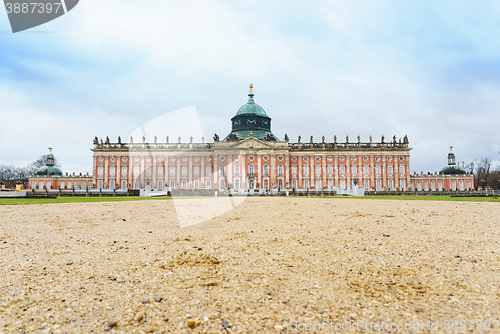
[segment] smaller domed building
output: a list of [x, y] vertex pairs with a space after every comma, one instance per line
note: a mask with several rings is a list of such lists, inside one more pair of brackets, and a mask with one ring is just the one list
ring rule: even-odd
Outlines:
[[474, 190], [474, 178], [473, 174], [469, 173], [463, 168], [456, 164], [456, 159], [451, 147], [448, 156], [448, 165], [444, 167], [437, 173], [433, 174], [429, 173], [426, 175], [422, 173], [419, 175], [415, 173], [415, 174], [411, 176], [411, 189], [417, 191], [456, 191]]
[[77, 190], [82, 189], [91, 189], [93, 184], [92, 181], [92, 175], [86, 174], [87, 175], [78, 174], [80, 175], [66, 173], [65, 176], [59, 168], [55, 166], [55, 158], [52, 152], [52, 148], [50, 148], [50, 153], [47, 157], [46, 165], [40, 168], [36, 173], [29, 176], [29, 189], [36, 190], [67, 189], [71, 190], [73, 189]]

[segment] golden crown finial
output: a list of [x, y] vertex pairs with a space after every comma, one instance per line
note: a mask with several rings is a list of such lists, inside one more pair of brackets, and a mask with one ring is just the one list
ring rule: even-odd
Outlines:
[[253, 94], [253, 85], [251, 82], [249, 85], [249, 94]]
[[450, 146], [450, 152], [452, 152], [452, 150], [453, 146]]
[[53, 148], [51, 147], [47, 148], [51, 151], [49, 152], [52, 152]]

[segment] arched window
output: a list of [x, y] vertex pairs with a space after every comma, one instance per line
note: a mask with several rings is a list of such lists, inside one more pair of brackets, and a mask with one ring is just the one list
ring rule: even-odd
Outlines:
[[269, 187], [269, 185], [268, 180], [264, 180], [263, 187], [264, 185], [264, 189], [268, 189]]
[[72, 189], [72, 183], [70, 182], [68, 182], [67, 189]]
[[211, 181], [209, 180], [207, 181], [206, 182], [206, 189], [211, 189]]
[[172, 180], [170, 182], [170, 187], [171, 189], [175, 189], [175, 182], [176, 181]]
[[283, 175], [283, 165], [280, 164], [278, 167], [278, 173], [279, 175]]
[[234, 187], [235, 189], [239, 189], [240, 185], [239, 187], [239, 180], [235, 180]]
[[60, 189], [65, 189], [65, 182], [61, 182], [60, 187]]
[[85, 191], [86, 187], [86, 182], [82, 182], [82, 189], [84, 189]]
[[280, 179], [278, 182], [278, 186], [281, 190], [283, 187], [283, 180]]
[[122, 187], [121, 185], [122, 190], [128, 189], [127, 188], [127, 183], [124, 179], [121, 183]]
[[75, 190], [79, 190], [79, 183], [77, 182], [75, 182]]
[[249, 174], [254, 174], [254, 165], [249, 165]]
[[39, 189], [44, 189], [44, 185], [43, 182], [39, 182]]
[[139, 189], [139, 182], [140, 181], [136, 180], [134, 182], [134, 189]]
[[220, 165], [220, 175], [223, 176], [225, 175], [225, 167], [224, 165]]
[[184, 180], [182, 182], [182, 189], [187, 189], [187, 182], [188, 181]]
[[194, 182], [194, 189], [199, 189], [199, 182], [200, 181], [196, 180]]
[[33, 188], [31, 189], [36, 189], [36, 182], [32, 182], [31, 187]]
[[225, 181], [223, 180], [222, 179], [220, 183], [221, 189], [225, 189], [226, 187]]
[[114, 189], [115, 187], [115, 181], [110, 181], [109, 189]]
[[98, 188], [99, 190], [103, 188], [103, 184], [102, 180], [99, 180], [98, 183]]
[[51, 187], [51, 182], [47, 182], [47, 189], [49, 189], [50, 191]]

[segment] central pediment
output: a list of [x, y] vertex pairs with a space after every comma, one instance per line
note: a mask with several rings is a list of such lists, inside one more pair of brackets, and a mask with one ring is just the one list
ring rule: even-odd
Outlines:
[[274, 149], [273, 145], [260, 140], [253, 137], [249, 137], [239, 142], [235, 142], [231, 147], [233, 148], [237, 148], [245, 150], [251, 150], [270, 149]]

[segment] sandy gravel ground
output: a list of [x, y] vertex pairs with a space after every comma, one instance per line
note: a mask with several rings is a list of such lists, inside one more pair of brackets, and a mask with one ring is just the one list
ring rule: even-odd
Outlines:
[[[500, 206], [496, 203], [287, 198], [249, 198], [233, 210], [201, 224], [180, 229], [172, 200], [152, 201], [0, 206], [0, 333], [178, 333], [295, 332], [297, 328], [307, 332], [322, 332], [318, 324], [352, 332], [373, 332], [383, 321], [385, 332], [411, 332], [396, 326], [414, 323], [414, 333], [429, 332], [429, 328], [417, 325], [433, 323], [437, 332], [500, 332], [500, 305]], [[198, 209], [204, 205], [201, 199], [186, 199], [184, 204]]]

